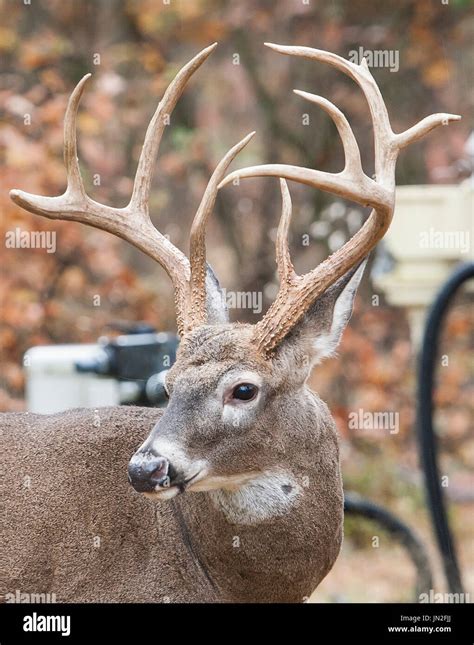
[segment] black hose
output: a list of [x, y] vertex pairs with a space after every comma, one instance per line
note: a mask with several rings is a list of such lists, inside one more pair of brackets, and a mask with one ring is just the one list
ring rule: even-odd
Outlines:
[[415, 566], [417, 574], [415, 602], [419, 602], [420, 594], [427, 593], [433, 588], [432, 575], [428, 557], [424, 547], [422, 543], [409, 527], [394, 515], [382, 507], [353, 493], [345, 493], [344, 509], [346, 514], [351, 515], [360, 515], [379, 524], [388, 531], [390, 535], [406, 548]]
[[463, 589], [454, 542], [449, 526], [443, 494], [442, 494], [437, 454], [438, 450], [438, 442], [433, 427], [433, 397], [437, 360], [437, 350], [442, 328], [443, 321], [450, 303], [459, 288], [465, 281], [474, 276], [474, 262], [458, 266], [441, 289], [432, 305], [427, 318], [419, 360], [418, 375], [418, 383], [417, 432], [419, 455], [425, 478], [425, 484], [431, 518], [441, 556], [449, 589], [452, 593], [462, 593]]

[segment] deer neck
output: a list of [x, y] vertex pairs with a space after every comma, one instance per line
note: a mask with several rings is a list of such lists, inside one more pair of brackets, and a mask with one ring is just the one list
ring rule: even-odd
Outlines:
[[320, 441], [317, 449], [312, 454], [306, 450], [294, 457], [287, 467], [265, 472], [235, 490], [220, 490], [189, 494], [176, 499], [174, 503], [185, 542], [192, 557], [218, 598], [239, 602], [257, 601], [268, 602], [301, 602], [309, 596], [331, 567], [338, 554], [342, 537], [342, 488], [339, 469], [336, 438], [333, 427], [329, 424], [319, 433]]

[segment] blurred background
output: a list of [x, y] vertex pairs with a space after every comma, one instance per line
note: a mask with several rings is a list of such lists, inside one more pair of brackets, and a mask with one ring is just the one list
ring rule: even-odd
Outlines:
[[[328, 116], [292, 93], [293, 87], [326, 96], [347, 114], [358, 139], [366, 174], [373, 174], [372, 129], [364, 96], [351, 80], [323, 64], [280, 56], [262, 45], [266, 41], [327, 49], [348, 58], [360, 48], [394, 52], [393, 64], [372, 70], [386, 102], [394, 131], [402, 131], [433, 111], [463, 114], [463, 122], [437, 130], [402, 153], [397, 166], [397, 185], [461, 184], [470, 173], [466, 149], [473, 106], [472, 79], [474, 12], [470, 0], [401, 0], [395, 4], [380, 1], [252, 0], [89, 1], [57, 0], [24, 2], [2, 0], [0, 28], [1, 77], [0, 94], [0, 202], [2, 239], [11, 230], [57, 232], [56, 252], [2, 246], [0, 343], [2, 348], [0, 410], [25, 410], [23, 356], [28, 347], [47, 344], [95, 342], [111, 321], [144, 321], [163, 331], [175, 330], [172, 290], [166, 274], [148, 258], [115, 237], [74, 223], [54, 222], [26, 213], [8, 199], [11, 187], [47, 195], [61, 194], [65, 186], [62, 143], [63, 118], [69, 94], [83, 74], [94, 73], [82, 99], [78, 120], [79, 156], [87, 190], [98, 201], [119, 207], [127, 204], [146, 127], [160, 97], [179, 68], [205, 46], [217, 40], [220, 45], [192, 79], [177, 106], [160, 148], [149, 209], [156, 226], [186, 253], [190, 223], [215, 164], [231, 146], [251, 130], [258, 131], [254, 140], [240, 155], [232, 168], [261, 163], [290, 163], [333, 172], [343, 168], [343, 152], [337, 133]], [[416, 346], [411, 336], [408, 311], [390, 304], [371, 278], [395, 261], [381, 244], [364, 279], [351, 322], [337, 357], [314, 369], [311, 385], [330, 406], [340, 430], [345, 487], [389, 508], [418, 533], [427, 545], [435, 568], [435, 590], [445, 589], [429, 523], [414, 438]], [[459, 294], [448, 316], [439, 352], [450, 360], [440, 371], [435, 397], [442, 472], [451, 482], [446, 490], [466, 588], [474, 597], [472, 381], [472, 308], [466, 295]], [[208, 259], [228, 292], [261, 293], [264, 312], [277, 291], [273, 242], [281, 208], [278, 181], [259, 178], [220, 191], [207, 239]], [[372, 524], [351, 517], [346, 523], [346, 539], [340, 560], [313, 597], [320, 601], [401, 601], [413, 598], [414, 570], [404, 551]], [[291, 247], [297, 272], [308, 271], [358, 230], [367, 213], [352, 204], [292, 183], [290, 187], [294, 204]], [[399, 412], [399, 431], [348, 429], [349, 413], [358, 410]], [[254, 322], [261, 316], [248, 307], [231, 309], [232, 319]], [[379, 546], [374, 547], [373, 535], [381, 536]]]

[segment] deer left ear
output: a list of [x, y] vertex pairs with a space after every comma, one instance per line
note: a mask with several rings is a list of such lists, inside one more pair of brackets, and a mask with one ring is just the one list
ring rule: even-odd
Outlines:
[[277, 355], [287, 354], [290, 350], [298, 362], [311, 366], [334, 354], [338, 346], [344, 330], [351, 316], [355, 295], [367, 263], [367, 258], [356, 267], [342, 277], [316, 300], [301, 320], [281, 343], [277, 350]]

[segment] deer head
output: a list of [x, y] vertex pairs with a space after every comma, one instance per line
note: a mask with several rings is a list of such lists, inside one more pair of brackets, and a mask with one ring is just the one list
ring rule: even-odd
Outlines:
[[[85, 194], [77, 159], [75, 121], [79, 100], [88, 76], [81, 80], [71, 96], [65, 118], [65, 160], [68, 182], [66, 192], [58, 197], [35, 196], [18, 190], [11, 191], [12, 200], [27, 210], [54, 219], [74, 220], [111, 232], [134, 244], [162, 265], [174, 284], [178, 330], [182, 338], [177, 358], [166, 379], [170, 402], [159, 422], [129, 462], [129, 479], [136, 490], [164, 500], [184, 491], [219, 491], [219, 495], [241, 495], [233, 500], [233, 512], [237, 514], [246, 494], [255, 519], [284, 513], [302, 493], [299, 478], [317, 450], [321, 435], [331, 422], [327, 408], [305, 384], [313, 365], [334, 353], [349, 317], [368, 254], [387, 231], [393, 214], [395, 194], [395, 164], [400, 150], [437, 126], [461, 118], [451, 114], [433, 114], [399, 135], [392, 131], [384, 101], [364, 60], [360, 66], [332, 53], [308, 48], [267, 45], [279, 53], [325, 62], [351, 77], [360, 86], [369, 104], [374, 133], [375, 155], [375, 177], [364, 174], [356, 140], [347, 119], [338, 108], [323, 97], [295, 90], [298, 95], [322, 107], [335, 122], [345, 150], [345, 168], [336, 174], [288, 165], [264, 165], [237, 170], [223, 179], [229, 164], [254, 134], [249, 134], [226, 154], [212, 175], [191, 227], [189, 259], [153, 227], [147, 210], [153, 166], [165, 124], [189, 78], [214, 49], [215, 45], [203, 50], [181, 70], [166, 91], [148, 127], [129, 205], [119, 209], [99, 204]], [[276, 242], [276, 259], [280, 282], [279, 294], [262, 320], [255, 325], [229, 323], [216, 278], [206, 263], [205, 228], [219, 188], [235, 179], [259, 176], [281, 177], [282, 211]], [[295, 274], [287, 244], [291, 213], [291, 200], [285, 179], [301, 182], [373, 208], [363, 227], [343, 246], [305, 276]], [[328, 468], [338, 469], [335, 442], [327, 459]]]

